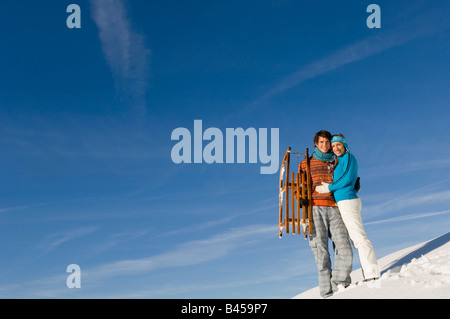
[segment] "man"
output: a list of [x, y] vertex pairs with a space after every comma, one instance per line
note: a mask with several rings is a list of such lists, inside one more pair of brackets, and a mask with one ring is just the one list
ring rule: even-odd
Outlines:
[[[312, 194], [312, 234], [309, 238], [310, 247], [314, 255], [318, 271], [320, 294], [322, 298], [326, 298], [332, 295], [337, 290], [339, 285], [348, 286], [351, 282], [350, 275], [352, 268], [352, 264], [353, 254], [347, 231], [332, 193], [319, 193], [315, 191]], [[332, 135], [327, 131], [323, 130], [316, 133], [314, 139], [314, 143], [316, 147], [310, 159], [310, 167], [312, 183], [312, 190], [323, 182], [329, 184], [333, 183], [334, 157], [330, 147], [330, 142]], [[332, 268], [328, 245], [329, 237], [332, 241], [335, 254], [335, 266], [333, 271]], [[299, 172], [306, 171], [306, 162], [304, 159], [299, 166]]]

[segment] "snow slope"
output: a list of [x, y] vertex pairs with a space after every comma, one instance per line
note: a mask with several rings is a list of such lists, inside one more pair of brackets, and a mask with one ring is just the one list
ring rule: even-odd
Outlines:
[[[450, 299], [450, 232], [446, 234], [424, 243], [407, 248], [391, 254], [378, 260], [379, 265], [382, 270], [382, 275], [380, 279], [374, 282], [368, 283], [360, 282], [362, 278], [361, 268], [351, 273], [352, 283], [348, 288], [339, 290], [329, 299], [446, 299]], [[294, 297], [294, 299], [315, 299], [320, 298], [318, 286], [300, 294]]]

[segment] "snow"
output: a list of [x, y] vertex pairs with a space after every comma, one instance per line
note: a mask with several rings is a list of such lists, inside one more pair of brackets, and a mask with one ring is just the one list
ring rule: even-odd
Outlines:
[[[351, 272], [352, 284], [346, 288], [340, 287], [340, 290], [327, 299], [450, 299], [450, 232], [446, 234], [424, 243], [401, 250], [379, 259], [378, 261], [379, 265], [382, 270], [380, 279], [372, 282], [362, 282], [362, 277], [361, 268]], [[320, 298], [319, 292], [319, 288], [315, 287], [300, 294], [294, 297], [294, 299], [315, 299]]]

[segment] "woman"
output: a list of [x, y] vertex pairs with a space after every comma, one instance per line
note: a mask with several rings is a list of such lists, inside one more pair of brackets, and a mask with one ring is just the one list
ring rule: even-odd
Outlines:
[[317, 192], [322, 193], [333, 192], [336, 201], [350, 237], [358, 253], [365, 281], [376, 279], [380, 277], [380, 272], [379, 268], [372, 244], [367, 237], [363, 227], [361, 212], [362, 204], [360, 198], [358, 198], [355, 188], [355, 184], [358, 177], [358, 165], [355, 157], [349, 151], [347, 142], [342, 134], [332, 136], [331, 143], [334, 154], [338, 157], [339, 162], [335, 169], [333, 176], [333, 183], [329, 184], [323, 183], [315, 188]]

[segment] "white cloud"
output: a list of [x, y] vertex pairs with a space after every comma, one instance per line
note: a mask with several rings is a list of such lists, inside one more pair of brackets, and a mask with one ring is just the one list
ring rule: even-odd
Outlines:
[[432, 212], [422, 213], [410, 215], [407, 215], [379, 220], [378, 220], [366, 223], [366, 225], [380, 224], [383, 223], [401, 222], [410, 220], [426, 218], [436, 216], [448, 214], [450, 214], [450, 210], [443, 210], [445, 211]]
[[206, 239], [190, 241], [182, 244], [167, 252], [153, 256], [135, 259], [117, 261], [97, 267], [97, 268], [86, 271], [86, 275], [94, 277], [125, 275], [151, 271], [162, 268], [190, 266], [202, 263], [225, 256], [234, 249], [247, 242], [248, 238], [257, 235], [262, 236], [276, 232], [276, 226], [272, 225], [254, 225], [243, 227], [235, 228], [225, 233], [219, 234]]
[[91, 0], [92, 16], [99, 29], [99, 35], [106, 60], [110, 67], [116, 82], [116, 86], [123, 98], [130, 99], [133, 106], [133, 111], [140, 115], [145, 114], [146, 109], [145, 100], [146, 89], [148, 85], [149, 69], [149, 58], [151, 51], [145, 47], [144, 37], [134, 31], [128, 18], [125, 6], [122, 0]]
[[17, 206], [4, 208], [0, 208], [0, 214], [2, 213], [6, 213], [19, 210], [25, 210], [27, 209], [45, 205], [44, 203], [40, 203], [40, 204], [29, 205]]
[[67, 242], [90, 234], [97, 230], [97, 227], [85, 227], [69, 231], [52, 234], [47, 236], [43, 242], [39, 246], [45, 254], [55, 249], [61, 245]]
[[379, 204], [371, 205], [364, 207], [364, 198], [362, 198], [363, 204], [363, 214], [366, 216], [371, 218], [383, 215], [394, 213], [398, 214], [402, 212], [406, 212], [412, 208], [417, 208], [421, 205], [440, 204], [450, 202], [450, 190], [445, 189], [448, 179], [446, 179], [420, 188], [409, 192], [406, 192], [398, 196], [387, 199], [388, 194], [382, 194], [376, 197], [372, 197], [371, 201], [379, 202]]
[[301, 68], [282, 78], [278, 83], [245, 108], [244, 112], [251, 110], [261, 103], [272, 97], [282, 93], [302, 83], [307, 80], [312, 79], [348, 64], [362, 60], [366, 58], [405, 44], [411, 41], [427, 35], [448, 29], [450, 24], [446, 16], [449, 11], [449, 7], [437, 5], [427, 11], [415, 12], [420, 16], [401, 18], [408, 20], [396, 27], [390, 26], [384, 26], [380, 29], [374, 31], [375, 35], [365, 38], [333, 52], [327, 56]]

